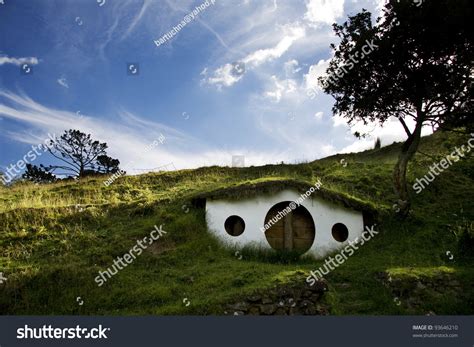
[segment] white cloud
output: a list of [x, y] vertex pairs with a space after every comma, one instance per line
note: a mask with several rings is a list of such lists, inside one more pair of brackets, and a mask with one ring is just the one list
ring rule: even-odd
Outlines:
[[374, 1], [375, 9], [375, 13], [376, 17], [381, 17], [383, 14], [383, 10], [385, 6], [388, 2], [388, 0], [372, 0]]
[[226, 64], [218, 68], [214, 73], [213, 77], [209, 77], [207, 80], [207, 83], [217, 85], [219, 88], [223, 86], [227, 87], [231, 86], [242, 78], [242, 75], [236, 75], [233, 71], [233, 64]]
[[320, 24], [327, 24], [331, 25], [339, 18], [343, 16], [344, 10], [344, 0], [309, 0], [307, 3], [307, 11], [305, 17], [310, 23], [315, 25]]
[[269, 98], [279, 103], [283, 96], [287, 96], [295, 93], [298, 89], [296, 81], [292, 79], [279, 80], [274, 74], [271, 78], [273, 85], [271, 89], [265, 92], [264, 96]]
[[284, 34], [283, 38], [279, 41], [277, 45], [271, 48], [264, 49], [260, 49], [250, 54], [242, 60], [247, 65], [255, 67], [266, 62], [274, 59], [279, 58], [292, 46], [294, 42], [304, 37], [305, 35], [305, 30], [302, 26], [296, 25], [288, 25], [284, 27]]
[[299, 66], [299, 62], [295, 59], [288, 60], [290, 61], [285, 62], [284, 67], [286, 76], [290, 76], [300, 71], [301, 69], [302, 68], [297, 66]]
[[296, 113], [292, 119], [288, 114], [277, 117], [273, 114], [270, 121], [267, 117], [263, 115], [259, 117], [257, 125], [264, 134], [272, 139], [280, 148], [287, 148], [286, 151], [280, 154], [280, 158], [289, 158], [283, 160], [287, 163], [296, 163], [306, 161], [310, 161], [330, 155], [334, 154], [338, 151], [333, 144], [325, 139], [324, 136], [315, 136], [314, 127], [314, 120], [310, 117], [306, 117], [302, 114]]
[[314, 114], [315, 119], [317, 120], [321, 120], [323, 117], [324, 113], [321, 111], [317, 112]]
[[64, 87], [65, 88], [69, 88], [69, 86], [65, 77], [60, 77], [62, 78], [57, 79], [57, 83]]
[[332, 119], [333, 125], [334, 127], [343, 126], [347, 126], [347, 122], [346, 118], [343, 117], [338, 115], [333, 115]]
[[22, 65], [23, 64], [36, 65], [40, 62], [39, 61], [36, 57], [23, 57], [17, 58], [13, 57], [9, 57], [5, 55], [0, 55], [0, 66], [6, 64], [12, 64], [18, 66]]
[[312, 89], [320, 91], [321, 89], [318, 83], [318, 78], [325, 75], [327, 69], [329, 65], [330, 59], [325, 60], [321, 59], [322, 60], [319, 60], [317, 64], [311, 65], [308, 70], [308, 73], [304, 75], [304, 79], [306, 88], [308, 89]]
[[[286, 53], [295, 42], [305, 36], [305, 28], [297, 24], [283, 26], [283, 36], [280, 40], [274, 47], [262, 49], [259, 49], [249, 54], [241, 60], [245, 65], [245, 70], [247, 71], [257, 67], [265, 63], [281, 57], [285, 53]], [[243, 75], [234, 76], [232, 66], [233, 65], [228, 63], [222, 66], [221, 66], [214, 71], [214, 75], [205, 80], [207, 83], [216, 85], [219, 87], [224, 86], [228, 87], [239, 81]]]
[[[386, 146], [395, 142], [406, 141], [407, 136], [400, 122], [397, 118], [392, 117], [383, 124], [383, 128], [379, 123], [373, 123], [365, 124], [360, 121], [353, 124], [350, 128], [352, 135], [356, 132], [369, 135], [367, 137], [359, 139], [353, 138], [353, 143], [343, 148], [339, 153], [343, 153], [358, 152], [373, 148], [375, 139], [380, 138], [382, 146]], [[429, 127], [424, 127], [422, 130], [422, 137], [432, 133], [432, 129]], [[415, 126], [415, 122], [411, 118], [405, 120], [409, 128], [413, 129]], [[342, 125], [343, 119], [339, 117], [338, 125]]]
[[[294, 161], [296, 157], [311, 160], [340, 151], [359, 150], [373, 148], [374, 138], [358, 140], [350, 133], [360, 129], [356, 126], [349, 128], [344, 118], [332, 117], [331, 108], [334, 102], [332, 97], [323, 93], [318, 84], [318, 78], [325, 75], [333, 54], [328, 45], [339, 42], [330, 25], [336, 22], [342, 22], [345, 16], [359, 12], [362, 8], [366, 8], [373, 13], [377, 3], [383, 0], [306, 0], [306, 4], [294, 6], [294, 2], [278, 2], [278, 17], [267, 11], [259, 8], [247, 16], [245, 21], [239, 20], [237, 14], [227, 21], [222, 34], [233, 48], [248, 53], [238, 56], [225, 52], [220, 58], [216, 52], [218, 64], [210, 67], [204, 83], [229, 87], [240, 81], [241, 77], [233, 77], [229, 62], [239, 60], [246, 63], [246, 71], [252, 71], [254, 86], [250, 85], [252, 98], [249, 108], [257, 122], [257, 129], [263, 133], [262, 138], [267, 137], [274, 148], [289, 148], [281, 155], [290, 157]], [[372, 137], [381, 136], [383, 145], [405, 140], [406, 136], [401, 126], [396, 123], [386, 123], [384, 132], [377, 125], [370, 128]], [[277, 27], [280, 31], [275, 31], [275, 24], [285, 19], [289, 25]], [[294, 28], [301, 30], [301, 36], [295, 34]], [[248, 1], [247, 5], [252, 6], [260, 3]], [[265, 13], [258, 16], [253, 13]]]

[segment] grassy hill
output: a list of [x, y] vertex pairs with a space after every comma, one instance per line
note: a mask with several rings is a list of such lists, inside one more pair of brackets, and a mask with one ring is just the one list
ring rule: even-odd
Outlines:
[[[324, 261], [307, 258], [295, 259], [253, 249], [236, 250], [223, 247], [207, 232], [204, 211], [191, 205], [192, 199], [207, 192], [271, 181], [275, 183], [291, 180], [311, 184], [320, 178], [325, 189], [335, 195], [362, 203], [378, 211], [377, 229], [380, 233], [343, 264], [326, 277], [329, 288], [324, 300], [334, 315], [361, 314], [474, 314], [473, 206], [473, 162], [471, 153], [444, 172], [420, 194], [413, 194], [413, 212], [405, 222], [395, 218], [392, 206], [395, 200], [390, 175], [401, 144], [356, 154], [338, 155], [303, 164], [240, 168], [214, 167], [122, 177], [108, 187], [103, 185], [104, 178], [95, 178], [44, 185], [25, 183], [0, 188], [0, 271], [8, 278], [6, 283], [0, 285], [0, 314], [159, 314], [223, 314], [225, 305], [244, 295], [282, 283], [290, 282], [322, 265]], [[466, 144], [468, 137], [455, 134], [437, 133], [423, 139], [420, 150], [411, 164], [408, 175], [410, 183], [427, 173], [430, 165], [453, 151], [455, 146]], [[149, 234], [154, 225], [162, 225], [167, 234], [158, 240], [131, 264], [112, 278], [101, 288], [93, 279], [113, 263], [114, 258], [129, 251], [136, 241]], [[340, 164], [345, 158], [346, 166]]]

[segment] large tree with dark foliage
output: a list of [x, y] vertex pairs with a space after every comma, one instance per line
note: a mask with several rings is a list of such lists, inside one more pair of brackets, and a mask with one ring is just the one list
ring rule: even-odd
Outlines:
[[[82, 178], [89, 175], [107, 173], [113, 173], [119, 170], [119, 160], [108, 157], [106, 151], [108, 147], [106, 143], [102, 143], [92, 139], [90, 134], [86, 134], [78, 130], [71, 130], [64, 131], [62, 136], [54, 141], [50, 141], [48, 149], [49, 153], [62, 163], [59, 165], [50, 165], [47, 170], [56, 174]], [[62, 171], [56, 173], [55, 170]]]
[[[472, 130], [473, 120], [473, 37], [472, 32], [473, 0], [432, 0], [415, 2], [411, 0], [390, 0], [385, 6], [383, 16], [373, 24], [370, 13], [365, 10], [351, 17], [342, 25], [334, 24], [334, 31], [341, 40], [339, 45], [331, 45], [334, 55], [324, 76], [318, 78], [323, 90], [335, 98], [333, 113], [345, 117], [350, 125], [354, 121], [385, 123], [390, 117], [397, 117], [407, 134], [407, 139], [403, 144], [393, 172], [394, 186], [401, 214], [406, 215], [411, 207], [406, 179], [407, 165], [419, 147], [422, 127], [426, 125], [435, 125], [443, 130], [461, 127]], [[366, 54], [362, 55], [364, 45], [368, 45], [372, 50], [365, 49]], [[414, 125], [410, 126], [408, 119], [412, 119]]]

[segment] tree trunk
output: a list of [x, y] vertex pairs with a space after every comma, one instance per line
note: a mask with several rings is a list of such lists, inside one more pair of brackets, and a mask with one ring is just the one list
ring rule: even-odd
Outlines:
[[408, 164], [418, 149], [421, 137], [421, 132], [423, 121], [418, 116], [419, 120], [417, 122], [415, 129], [403, 145], [393, 172], [394, 190], [398, 197], [397, 205], [393, 207], [397, 207], [397, 211], [402, 217], [406, 217], [409, 212], [411, 203], [409, 194], [408, 192], [406, 176]]
[[77, 175], [81, 178], [85, 176], [84, 173], [85, 173], [84, 170], [85, 170], [84, 165], [82, 162], [82, 160], [79, 165], [80, 166], [79, 171], [79, 175]]

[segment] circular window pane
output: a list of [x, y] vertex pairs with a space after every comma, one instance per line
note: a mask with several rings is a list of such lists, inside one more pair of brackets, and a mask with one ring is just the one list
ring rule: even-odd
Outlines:
[[310, 249], [315, 239], [315, 227], [313, 219], [309, 211], [303, 206], [296, 206], [295, 202], [285, 201], [273, 206], [268, 212], [263, 223], [269, 227], [265, 232], [266, 238], [271, 247], [277, 250], [292, 251], [303, 253]]
[[235, 215], [232, 215], [225, 220], [224, 226], [227, 233], [232, 236], [238, 236], [242, 234], [244, 232], [245, 228], [245, 223], [243, 219], [239, 216]]
[[347, 240], [349, 233], [348, 229], [345, 224], [341, 223], [337, 223], [333, 225], [332, 230], [332, 235], [335, 240], [341, 242], [343, 242]]

